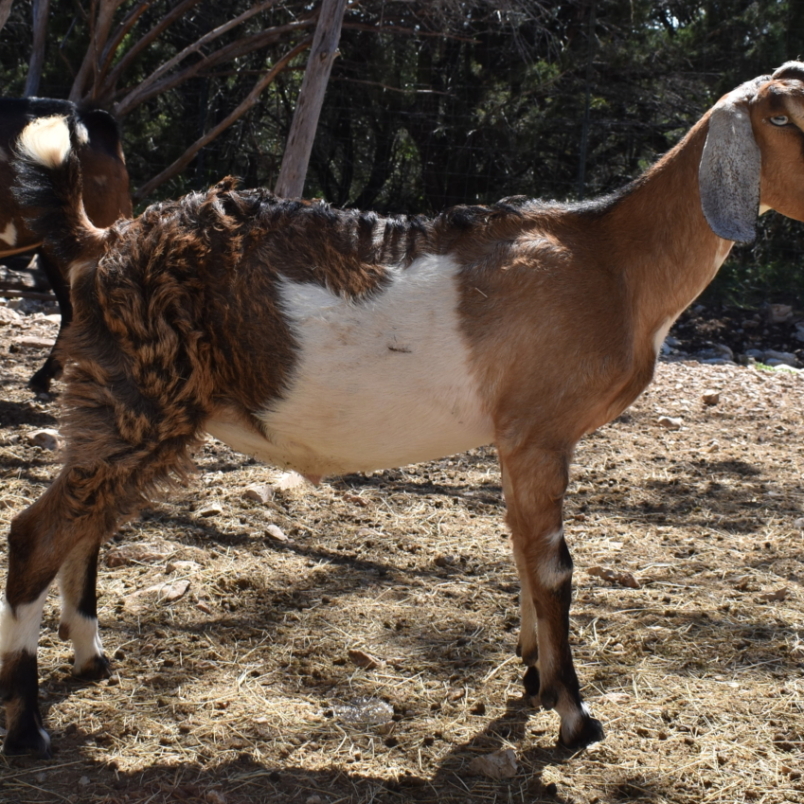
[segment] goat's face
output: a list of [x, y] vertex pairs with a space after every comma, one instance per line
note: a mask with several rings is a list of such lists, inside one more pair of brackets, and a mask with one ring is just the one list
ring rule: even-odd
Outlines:
[[791, 62], [776, 71], [770, 80], [759, 87], [753, 100], [749, 103], [751, 119], [754, 136], [761, 153], [761, 169], [760, 196], [761, 204], [795, 220], [804, 221], [804, 64]]

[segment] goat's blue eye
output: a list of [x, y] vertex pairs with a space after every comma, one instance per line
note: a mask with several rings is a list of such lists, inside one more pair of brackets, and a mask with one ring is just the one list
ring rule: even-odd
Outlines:
[[771, 123], [776, 126], [783, 126], [787, 125], [788, 121], [788, 117], [784, 115], [780, 115], [778, 116], [774, 116], [769, 119]]

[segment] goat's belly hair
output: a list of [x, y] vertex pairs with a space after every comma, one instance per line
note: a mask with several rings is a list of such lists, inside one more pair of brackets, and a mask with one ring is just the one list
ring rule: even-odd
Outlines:
[[298, 346], [291, 379], [280, 400], [267, 401], [263, 411], [253, 411], [254, 430], [224, 416], [207, 423], [207, 431], [237, 450], [308, 475], [333, 475], [393, 467], [439, 458], [493, 441], [493, 427], [472, 363], [471, 350], [460, 328], [456, 263], [447, 257], [427, 254], [402, 271], [394, 271], [382, 292], [361, 300], [339, 296], [321, 285], [283, 280], [280, 289], [281, 304]]

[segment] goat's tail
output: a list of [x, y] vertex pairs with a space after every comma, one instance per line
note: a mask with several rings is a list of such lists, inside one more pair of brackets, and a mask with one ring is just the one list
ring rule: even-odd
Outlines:
[[81, 169], [78, 157], [73, 146], [75, 135], [73, 121], [63, 116], [34, 119], [22, 132], [17, 143], [15, 167], [17, 177], [14, 195], [26, 215], [29, 228], [40, 237], [55, 256], [67, 267], [78, 261], [92, 260], [100, 256], [104, 249], [106, 230], [95, 227], [86, 215], [83, 202]]

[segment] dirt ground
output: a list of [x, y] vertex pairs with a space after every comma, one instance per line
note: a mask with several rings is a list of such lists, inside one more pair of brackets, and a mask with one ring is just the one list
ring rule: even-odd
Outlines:
[[[655, 383], [626, 414], [580, 443], [566, 507], [567, 532], [576, 565], [571, 641], [586, 700], [606, 728], [606, 740], [576, 755], [555, 747], [558, 716], [532, 708], [521, 692], [521, 667], [514, 656], [518, 625], [518, 584], [510, 554], [497, 463], [490, 448], [428, 464], [331, 480], [315, 488], [209, 442], [197, 459], [201, 472], [191, 488], [149, 508], [102, 551], [100, 618], [106, 652], [114, 661], [114, 677], [94, 685], [70, 677], [71, 648], [57, 638], [57, 595], [53, 591], [46, 607], [39, 652], [43, 710], [56, 752], [52, 761], [0, 758], [0, 802], [156, 802], [349, 804], [561, 802], [580, 804], [643, 802], [690, 804], [804, 802], [804, 455], [804, 375], [733, 365], [706, 365], [689, 359], [659, 364]], [[24, 384], [48, 351], [35, 338], [55, 336], [54, 321], [27, 317], [0, 330], [0, 528], [43, 490], [59, 468], [56, 452], [31, 442], [35, 432], [58, 428], [56, 401], [33, 397]], [[506, 779], [473, 774], [475, 758], [509, 748], [516, 757], [516, 774]]]

